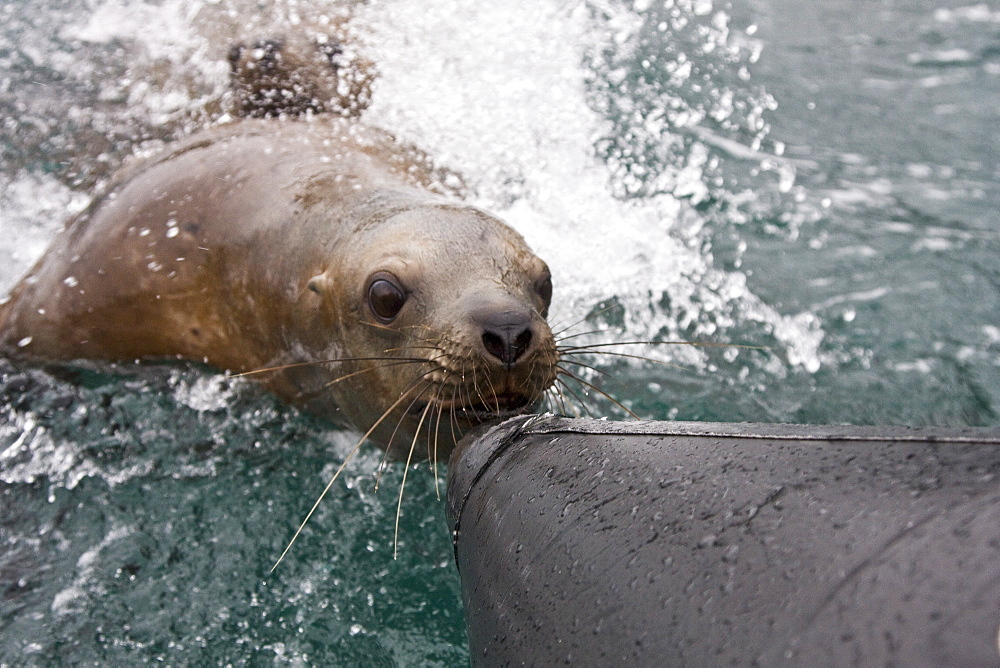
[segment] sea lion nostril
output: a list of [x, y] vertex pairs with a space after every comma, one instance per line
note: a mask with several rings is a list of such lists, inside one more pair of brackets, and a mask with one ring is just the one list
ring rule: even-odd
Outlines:
[[507, 366], [515, 364], [523, 355], [530, 345], [533, 337], [530, 327], [516, 326], [488, 328], [482, 335], [482, 341], [487, 352]]
[[515, 361], [521, 357], [528, 348], [532, 340], [532, 333], [529, 327], [521, 332], [515, 339]]
[[497, 358], [502, 360], [505, 353], [505, 345], [502, 337], [494, 332], [488, 331], [483, 333], [482, 338], [484, 346], [489, 354]]

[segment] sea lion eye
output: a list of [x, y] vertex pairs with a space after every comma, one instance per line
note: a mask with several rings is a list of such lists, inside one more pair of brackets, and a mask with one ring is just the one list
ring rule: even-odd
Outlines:
[[390, 274], [384, 273], [379, 273], [372, 278], [367, 291], [367, 299], [369, 308], [380, 322], [389, 323], [398, 315], [406, 301], [408, 295], [398, 284], [396, 278]]
[[550, 274], [547, 271], [544, 276], [534, 283], [536, 292], [543, 302], [546, 310], [550, 306], [553, 290], [552, 279]]

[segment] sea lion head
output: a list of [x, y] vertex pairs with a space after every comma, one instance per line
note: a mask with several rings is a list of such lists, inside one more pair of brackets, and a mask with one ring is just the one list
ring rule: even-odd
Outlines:
[[[444, 202], [408, 207], [374, 223], [361, 223], [339, 254], [351, 261], [338, 263], [310, 282], [310, 289], [327, 301], [332, 313], [339, 314], [343, 357], [359, 360], [341, 367], [340, 375], [358, 374], [330, 387], [340, 395], [336, 402], [356, 426], [366, 430], [377, 424], [372, 436], [395, 456], [429, 456], [445, 457], [460, 436], [476, 425], [532, 410], [555, 380], [557, 356], [553, 336], [545, 320], [553, 292], [549, 268], [529, 248], [520, 235], [494, 216], [472, 207]], [[367, 397], [354, 393], [364, 387]]]

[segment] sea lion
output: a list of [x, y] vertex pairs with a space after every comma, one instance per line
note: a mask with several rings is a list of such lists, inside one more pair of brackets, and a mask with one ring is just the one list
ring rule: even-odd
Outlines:
[[462, 434], [484, 421], [530, 410], [555, 381], [558, 355], [546, 318], [552, 291], [550, 271], [516, 232], [495, 216], [444, 195], [455, 185], [417, 150], [355, 120], [328, 114], [308, 119], [241, 120], [201, 132], [124, 171], [90, 207], [72, 221], [0, 308], [0, 352], [51, 360], [89, 359], [126, 361], [157, 358], [190, 358], [235, 373], [256, 372], [270, 390], [311, 412], [356, 426], [392, 455], [445, 457]]

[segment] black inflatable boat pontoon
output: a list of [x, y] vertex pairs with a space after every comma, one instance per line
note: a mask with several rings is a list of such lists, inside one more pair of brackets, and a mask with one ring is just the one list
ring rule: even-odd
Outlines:
[[477, 665], [1000, 665], [1000, 429], [925, 429], [654, 422], [624, 423], [534, 416], [517, 418], [463, 443], [449, 464], [448, 499], [473, 661]]

